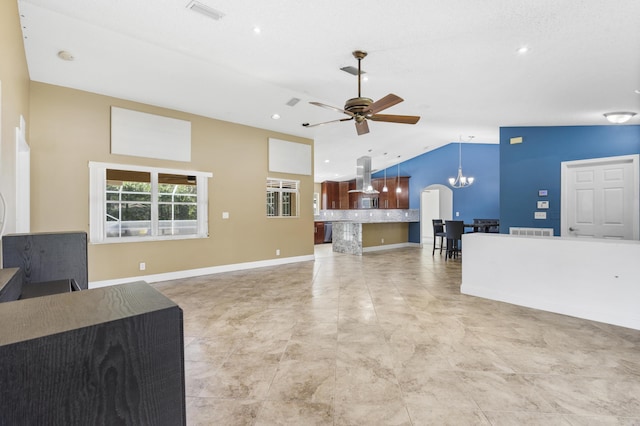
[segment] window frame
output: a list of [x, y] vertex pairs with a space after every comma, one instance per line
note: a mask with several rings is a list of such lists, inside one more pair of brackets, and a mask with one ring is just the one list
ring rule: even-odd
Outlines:
[[[211, 172], [140, 166], [135, 165], [95, 162], [89, 162], [90, 177], [89, 182], [89, 236], [91, 244], [102, 244], [174, 240], [208, 238], [208, 179], [212, 177]], [[106, 180], [107, 169], [121, 170], [150, 173], [151, 177], [151, 235], [143, 236], [107, 237], [105, 220], [107, 199]], [[195, 176], [197, 197], [197, 230], [196, 234], [168, 235], [159, 235], [159, 207], [162, 203], [159, 200], [158, 174], [174, 174], [188, 176]]]
[[[291, 179], [275, 178], [267, 177], [266, 186], [266, 194], [265, 203], [267, 215], [265, 216], [268, 218], [300, 218], [300, 181]], [[277, 214], [271, 215], [267, 214], [272, 203], [269, 202], [269, 194], [271, 193], [277, 194], [273, 198], [277, 205], [274, 206], [274, 209]], [[290, 197], [285, 197], [284, 194], [295, 194], [295, 199], [292, 204]], [[285, 210], [291, 211], [295, 211], [296, 215], [284, 215]], [[289, 205], [287, 209], [285, 209], [285, 205]], [[285, 198], [289, 198], [286, 202]]]

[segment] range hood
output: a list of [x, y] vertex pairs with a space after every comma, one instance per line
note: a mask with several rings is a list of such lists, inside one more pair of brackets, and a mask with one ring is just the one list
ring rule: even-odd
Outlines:
[[367, 156], [364, 156], [357, 159], [356, 180], [356, 190], [350, 190], [349, 193], [379, 194], [379, 191], [373, 189], [371, 182], [371, 157]]

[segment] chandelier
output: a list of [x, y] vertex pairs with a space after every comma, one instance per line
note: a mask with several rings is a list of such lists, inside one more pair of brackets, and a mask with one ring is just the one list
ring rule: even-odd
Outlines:
[[[462, 168], [461, 152], [462, 136], [459, 139], [459, 165], [457, 175], [456, 177], [449, 177], [449, 184], [454, 188], [463, 188], [472, 185], [474, 181], [474, 177], [466, 177], [463, 175]], [[469, 142], [475, 137], [473, 136], [469, 136]]]

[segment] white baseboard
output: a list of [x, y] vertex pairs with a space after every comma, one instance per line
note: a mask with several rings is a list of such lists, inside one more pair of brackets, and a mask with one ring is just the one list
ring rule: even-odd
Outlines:
[[214, 274], [272, 266], [316, 260], [314, 255], [307, 255], [305, 256], [288, 257], [284, 258], [224, 265], [203, 268], [170, 272], [158, 274], [121, 278], [109, 280], [97, 281], [89, 282], [88, 287], [89, 289], [127, 283], [134, 281], [145, 281], [149, 283]]
[[366, 247], [363, 248], [363, 253], [368, 252], [379, 251], [393, 249], [411, 247], [415, 247], [420, 248], [420, 243], [415, 243], [408, 242], [404, 243], [392, 244], [385, 245]]

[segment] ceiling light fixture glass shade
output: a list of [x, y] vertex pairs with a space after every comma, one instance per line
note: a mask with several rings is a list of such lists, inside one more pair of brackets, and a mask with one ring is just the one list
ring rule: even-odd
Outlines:
[[386, 181], [386, 169], [385, 167], [384, 174], [384, 185], [382, 189], [382, 192], [388, 192], [388, 189]]
[[[449, 184], [454, 188], [462, 188], [470, 186], [474, 183], [474, 177], [464, 176], [462, 169], [461, 150], [461, 146], [462, 142], [460, 136], [459, 145], [459, 165], [457, 175], [456, 177], [449, 177]], [[473, 138], [473, 136], [470, 136], [470, 142]]]
[[401, 193], [402, 191], [400, 184], [400, 181], [399, 164], [398, 162], [397, 169], [397, 178], [396, 193]]
[[620, 124], [624, 123], [628, 121], [634, 116], [637, 114], [633, 112], [611, 112], [609, 113], [605, 113], [604, 116], [608, 121], [614, 124]]

